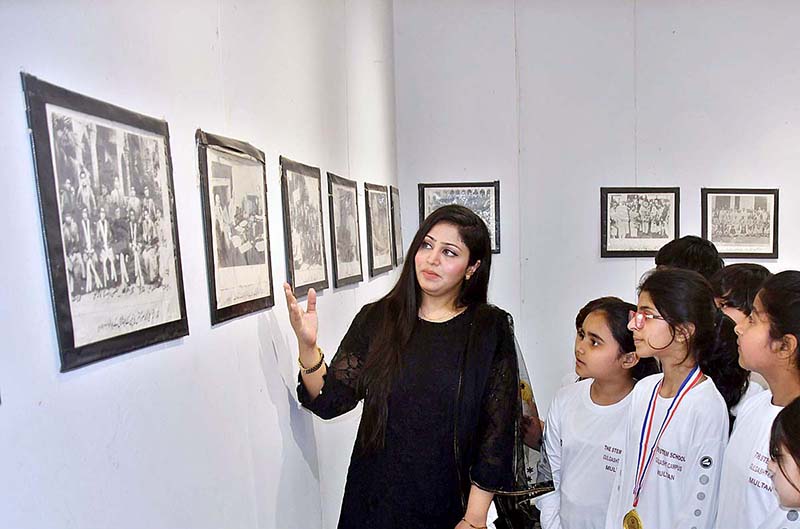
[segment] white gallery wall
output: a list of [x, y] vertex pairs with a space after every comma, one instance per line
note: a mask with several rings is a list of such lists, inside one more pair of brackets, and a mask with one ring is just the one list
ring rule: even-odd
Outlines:
[[[600, 259], [600, 186], [679, 186], [681, 190], [681, 234], [700, 234], [700, 187], [780, 187], [780, 259], [762, 262], [773, 271], [800, 268], [800, 153], [800, 44], [796, 32], [800, 19], [800, 4], [791, 1], [719, 0], [705, 2], [642, 0], [500, 0], [489, 2], [474, 0], [395, 0], [398, 165], [401, 191], [408, 197], [419, 181], [500, 180], [503, 248], [496, 260], [490, 298], [516, 315], [517, 329], [541, 408], [546, 409], [562, 378], [571, 368], [575, 313], [588, 299], [613, 294], [635, 302], [635, 288], [642, 273], [652, 267], [652, 259]], [[405, 231], [416, 228], [415, 204], [403, 204]]]
[[[386, 293], [397, 273], [368, 278], [362, 182], [396, 185], [392, 4], [387, 0], [202, 0], [198, 2], [35, 2], [11, 0], [0, 3], [0, 151], [4, 172], [0, 208], [4, 257], [0, 262], [0, 327], [4, 338], [0, 353], [0, 526], [18, 528], [307, 528], [335, 527], [349, 455], [355, 433], [356, 413], [326, 425], [298, 407], [294, 399], [296, 352], [280, 290], [285, 268], [278, 160], [279, 154], [358, 181], [364, 278], [360, 285], [324, 291], [319, 300], [321, 345], [330, 359], [358, 308]], [[18, 73], [22, 70], [69, 89], [169, 122], [173, 173], [190, 336], [61, 374], [23, 95]], [[275, 308], [210, 328], [195, 132], [197, 128], [250, 142], [266, 153], [268, 198], [273, 275], [279, 294]], [[323, 200], [329, 273], [330, 256], [327, 200]]]

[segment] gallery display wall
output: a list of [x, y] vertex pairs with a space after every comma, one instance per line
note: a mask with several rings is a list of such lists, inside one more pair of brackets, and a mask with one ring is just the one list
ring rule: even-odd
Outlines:
[[[0, 217], [7, 258], [0, 260], [0, 318], [5, 339], [0, 360], [0, 471], [9, 485], [0, 499], [0, 527], [210, 527], [295, 528], [335, 527], [357, 412], [325, 426], [295, 403], [296, 352], [280, 287], [287, 276], [284, 254], [279, 156], [286, 156], [358, 182], [361, 248], [367, 248], [363, 182], [396, 187], [392, 3], [361, 0], [332, 2], [310, 1], [178, 2], [138, 2], [134, 7], [112, 4], [5, 2], [0, 9], [0, 97], [0, 135], [6, 175]], [[61, 373], [35, 176], [20, 70], [63, 87], [167, 122], [189, 335]], [[211, 326], [196, 132], [198, 128], [249, 142], [264, 153], [275, 306]], [[329, 358], [358, 308], [386, 293], [396, 276], [396, 270], [369, 276], [364, 252], [361, 284], [326, 289], [319, 299], [321, 345]], [[327, 197], [322, 201], [325, 242], [330, 275], [330, 226]]]
[[[604, 186], [680, 187], [680, 234], [701, 234], [701, 187], [780, 188], [780, 258], [756, 261], [775, 271], [800, 268], [800, 213], [795, 205], [800, 197], [800, 109], [795, 98], [800, 88], [800, 49], [794, 29], [800, 21], [800, 6], [793, 2], [719, 1], [702, 3], [614, 0], [542, 1], [408, 0], [395, 2], [395, 41], [400, 191], [406, 196], [417, 187], [408, 174], [435, 175], [440, 181], [501, 180], [503, 249], [494, 262], [491, 299], [516, 315], [516, 325], [541, 411], [545, 411], [562, 378], [572, 367], [575, 313], [588, 299], [611, 294], [633, 301], [640, 276], [653, 266], [652, 258], [600, 259], [600, 188]], [[416, 204], [402, 204], [406, 232], [412, 228]]]

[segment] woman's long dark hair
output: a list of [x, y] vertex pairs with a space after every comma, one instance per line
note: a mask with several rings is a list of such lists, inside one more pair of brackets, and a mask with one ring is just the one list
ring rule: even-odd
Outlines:
[[789, 477], [784, 470], [784, 464], [782, 460], [781, 447], [783, 447], [794, 460], [796, 465], [800, 468], [800, 398], [797, 398], [779, 412], [774, 421], [771, 429], [770, 446], [770, 457], [777, 462], [780, 469], [790, 484], [800, 493], [800, 483], [794, 483]]
[[687, 337], [687, 356], [692, 356], [703, 372], [710, 377], [724, 399], [729, 410], [739, 402], [747, 389], [749, 372], [741, 367], [738, 362], [737, 336], [734, 331], [735, 323], [716, 307], [714, 292], [709, 282], [699, 273], [689, 270], [673, 268], [658, 268], [645, 277], [639, 288], [639, 292], [647, 292], [652, 299], [657, 310], [669, 325], [674, 340], [679, 327], [691, 324], [695, 327], [693, 334]]
[[388, 397], [402, 362], [402, 353], [407, 344], [418, 321], [418, 312], [421, 299], [421, 290], [416, 276], [415, 257], [426, 236], [434, 226], [440, 223], [448, 223], [456, 227], [463, 242], [469, 250], [469, 266], [480, 260], [480, 265], [468, 280], [463, 281], [456, 302], [457, 307], [466, 307], [486, 302], [491, 265], [491, 247], [488, 229], [484, 221], [468, 208], [456, 204], [438, 208], [422, 222], [409, 247], [399, 279], [390, 292], [375, 304], [374, 310], [381, 311], [380, 323], [373, 336], [360, 381], [360, 391], [364, 396], [364, 406], [361, 424], [362, 431], [360, 448], [366, 451], [378, 450], [383, 447], [388, 411]]
[[[612, 336], [619, 346], [620, 354], [635, 352], [635, 346], [632, 333], [628, 328], [630, 311], [636, 311], [636, 306], [613, 296], [609, 296], [596, 299], [589, 302], [579, 311], [576, 317], [576, 327], [579, 332], [585, 320], [590, 314], [595, 312], [602, 313]], [[639, 362], [631, 370], [631, 375], [635, 382], [661, 371], [656, 358], [640, 358]]]

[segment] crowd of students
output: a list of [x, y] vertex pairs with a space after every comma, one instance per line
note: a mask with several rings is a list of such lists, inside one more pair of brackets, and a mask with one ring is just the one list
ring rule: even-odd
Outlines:
[[541, 464], [554, 481], [555, 491], [536, 499], [543, 529], [678, 529], [761, 529], [800, 528], [800, 389], [800, 271], [784, 271], [774, 275], [758, 264], [736, 264], [725, 267], [712, 243], [690, 235], [667, 244], [656, 258], [657, 267], [642, 278], [636, 305], [611, 297], [590, 301], [576, 317], [575, 377], [554, 396], [545, 425]]

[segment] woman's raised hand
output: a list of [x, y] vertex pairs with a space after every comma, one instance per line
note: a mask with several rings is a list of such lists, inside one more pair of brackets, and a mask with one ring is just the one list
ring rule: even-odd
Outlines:
[[310, 350], [316, 348], [318, 328], [318, 320], [316, 308], [316, 293], [313, 288], [308, 291], [306, 311], [303, 309], [295, 297], [289, 284], [284, 282], [284, 291], [292, 327], [296, 335], [301, 352]]

